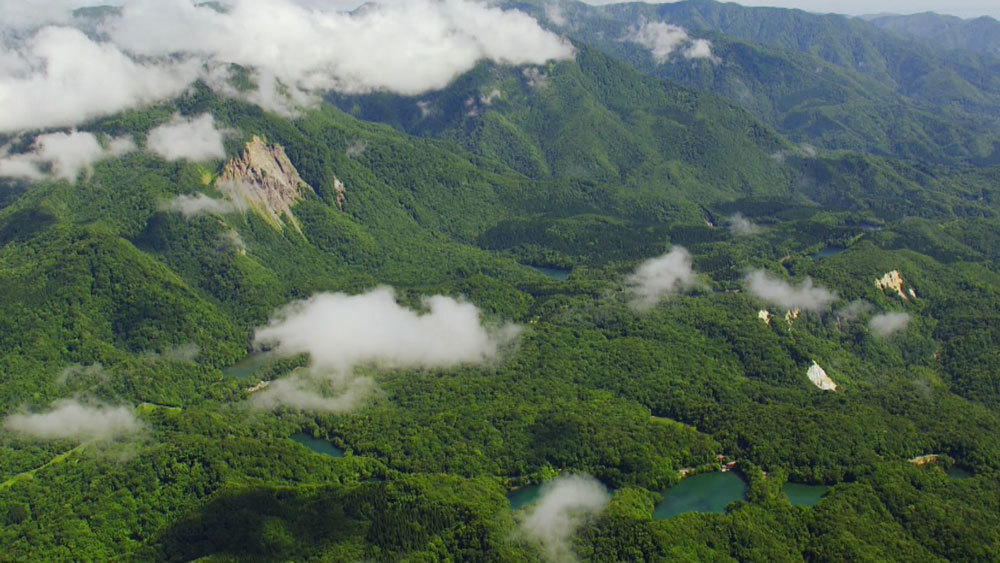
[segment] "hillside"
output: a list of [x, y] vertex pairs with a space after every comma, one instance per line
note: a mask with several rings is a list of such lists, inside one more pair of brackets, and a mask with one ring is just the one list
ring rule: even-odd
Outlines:
[[944, 48], [965, 50], [996, 57], [1000, 55], [1000, 22], [993, 18], [985, 16], [967, 19], [930, 12], [905, 15], [892, 14], [866, 17], [866, 20], [882, 28], [899, 34], [923, 38]]
[[[70, 124], [9, 125], [24, 116], [0, 115], [5, 144], [0, 155], [0, 510], [0, 560], [271, 561], [306, 560], [618, 561], [659, 559], [740, 561], [989, 560], [1000, 557], [1000, 439], [1000, 298], [998, 169], [901, 160], [894, 152], [807, 147], [710, 88], [667, 80], [580, 39], [565, 43], [534, 28], [530, 17], [463, 2], [363, 8], [351, 15], [307, 11], [279, 1], [285, 21], [347, 22], [362, 43], [366, 24], [413, 20], [443, 9], [445, 42], [493, 27], [513, 30], [556, 54], [546, 60], [520, 62], [488, 45], [438, 87], [426, 69], [399, 82], [408, 57], [391, 77], [354, 68], [327, 77], [341, 59], [275, 78], [266, 73], [316, 58], [321, 46], [280, 63], [209, 43], [220, 59], [198, 60], [190, 84], [152, 100], [88, 113]], [[676, 484], [719, 475], [736, 480], [736, 495], [717, 508], [664, 516]], [[713, 36], [713, 49], [744, 47], [747, 65], [773, 56], [803, 72], [811, 55], [787, 55], [787, 48]], [[184, 24], [258, 21], [251, 2], [182, 10]], [[158, 60], [151, 36], [144, 55], [126, 55], [139, 77], [184, 59], [185, 49]], [[830, 65], [860, 97], [882, 81]], [[90, 11], [87, 26], [144, 17], [145, 13]], [[811, 506], [792, 499], [787, 484], [820, 492]], [[451, 10], [488, 24], [469, 32]], [[169, 31], [171, 11], [155, 21]]]
[[[924, 41], [888, 33], [867, 22], [836, 15], [817, 15], [795, 10], [745, 7], [708, 1], [651, 5], [628, 4], [594, 7], [578, 2], [542, 3], [514, 2], [560, 31], [626, 61], [646, 74], [672, 80], [696, 89], [712, 91], [751, 112], [791, 139], [831, 149], [845, 149], [930, 162], [996, 164], [999, 156], [995, 125], [998, 114], [997, 60], [989, 56], [951, 53]], [[684, 50], [701, 41], [706, 52], [693, 57]], [[662, 57], [653, 53], [652, 45], [659, 45]]]

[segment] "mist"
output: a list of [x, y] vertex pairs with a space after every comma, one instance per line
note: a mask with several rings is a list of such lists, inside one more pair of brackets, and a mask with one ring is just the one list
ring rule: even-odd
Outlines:
[[190, 218], [202, 215], [222, 215], [238, 211], [238, 209], [231, 201], [224, 199], [216, 199], [199, 192], [190, 195], [184, 194], [178, 195], [176, 198], [165, 205], [163, 209], [180, 213], [186, 218]]
[[797, 286], [779, 278], [772, 277], [763, 270], [756, 270], [749, 274], [745, 280], [749, 291], [754, 295], [788, 310], [819, 311], [825, 310], [837, 297], [835, 293], [815, 284], [808, 278]]
[[[0, 24], [0, 33], [6, 38], [0, 58], [0, 132], [75, 125], [93, 118], [178, 97], [199, 78], [223, 95], [238, 97], [287, 116], [319, 102], [321, 93], [333, 90], [354, 94], [385, 90], [411, 96], [443, 87], [484, 59], [508, 65], [541, 64], [574, 56], [570, 42], [544, 29], [529, 15], [470, 0], [419, 0], [370, 4], [351, 13], [338, 11], [336, 4], [295, 2], [291, 0], [231, 0], [223, 13], [195, 0], [125, 0], [119, 14], [107, 14], [101, 18], [73, 18], [68, 11], [79, 4], [30, 4], [2, 11], [12, 16]], [[257, 87], [239, 90], [232, 85], [230, 63], [248, 69]]]
[[574, 561], [578, 559], [572, 548], [572, 537], [588, 517], [601, 511], [611, 499], [605, 486], [589, 475], [566, 475], [543, 484], [537, 501], [529, 511], [521, 524], [521, 529], [525, 535], [541, 543], [545, 559], [552, 562]]
[[908, 313], [898, 312], [892, 312], [875, 315], [869, 322], [869, 327], [874, 334], [881, 337], [887, 337], [902, 331], [906, 329], [912, 320], [912, 316]]
[[208, 113], [192, 118], [185, 118], [175, 115], [172, 120], [151, 130], [147, 137], [147, 148], [169, 161], [182, 160], [198, 161], [210, 159], [220, 159], [225, 157], [222, 133], [216, 129], [213, 116]]
[[142, 431], [144, 425], [136, 417], [132, 408], [125, 406], [115, 406], [98, 404], [88, 405], [73, 399], [64, 399], [54, 402], [48, 411], [36, 413], [22, 413], [9, 415], [5, 420], [3, 425], [6, 430], [27, 436], [44, 440], [67, 439], [82, 441], [95, 440], [108, 440]]
[[743, 215], [742, 213], [737, 212], [729, 218], [729, 227], [732, 233], [738, 235], [751, 235], [760, 233], [763, 229], [758, 225], [754, 223]]
[[648, 260], [640, 265], [633, 274], [628, 277], [627, 282], [632, 296], [631, 305], [640, 310], [648, 310], [665, 298], [692, 288], [698, 285], [697, 277], [692, 267], [692, 259], [690, 254], [685, 248], [677, 246], [667, 253], [657, 258]]
[[623, 40], [641, 45], [649, 50], [655, 62], [659, 64], [665, 64], [675, 52], [679, 52], [684, 58], [693, 59], [703, 58], [712, 59], [711, 42], [704, 39], [692, 39], [684, 27], [662, 22], [645, 22], [640, 27], [631, 29]]
[[82, 171], [89, 172], [94, 164], [101, 160], [122, 155], [135, 149], [135, 145], [131, 138], [126, 136], [112, 139], [104, 147], [95, 135], [87, 132], [70, 131], [51, 133], [37, 136], [33, 143], [32, 150], [26, 153], [10, 154], [4, 153], [0, 158], [0, 177], [17, 178], [32, 181], [39, 181], [50, 178], [63, 179], [74, 183]]
[[515, 341], [521, 329], [512, 323], [490, 328], [481, 323], [479, 311], [474, 305], [443, 296], [428, 297], [422, 301], [428, 312], [421, 313], [402, 306], [396, 302], [394, 289], [383, 286], [363, 294], [326, 293], [289, 305], [277, 312], [268, 325], [256, 331], [255, 344], [283, 356], [309, 355], [310, 361], [308, 368], [298, 371], [288, 383], [275, 382], [254, 401], [259, 405], [274, 406], [280, 404], [307, 409], [316, 409], [317, 387], [359, 398], [372, 388], [353, 376], [354, 367], [368, 363], [387, 368], [447, 368], [462, 365], [481, 365], [498, 358], [502, 348]]

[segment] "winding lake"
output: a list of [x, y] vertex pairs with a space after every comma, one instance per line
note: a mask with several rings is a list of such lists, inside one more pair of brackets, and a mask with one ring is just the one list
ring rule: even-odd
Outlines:
[[344, 451], [326, 440], [316, 438], [303, 432], [299, 432], [290, 436], [293, 441], [306, 447], [316, 453], [332, 457], [339, 458], [344, 457]]
[[819, 485], [809, 485], [797, 483], [786, 482], [782, 487], [782, 491], [787, 497], [792, 505], [812, 507], [816, 505], [830, 488], [829, 486]]
[[571, 269], [561, 269], [537, 266], [529, 266], [529, 267], [542, 274], [550, 278], [560, 281], [565, 281], [571, 272]]
[[662, 492], [663, 500], [654, 511], [654, 519], [665, 519], [688, 512], [715, 513], [724, 513], [727, 506], [733, 502], [746, 499], [746, 483], [738, 474], [731, 472], [712, 472], [700, 474], [685, 478], [676, 485]]

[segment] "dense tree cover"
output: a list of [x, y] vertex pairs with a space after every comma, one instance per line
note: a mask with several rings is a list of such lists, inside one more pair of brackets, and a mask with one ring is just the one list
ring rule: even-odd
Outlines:
[[[142, 152], [99, 163], [78, 181], [18, 186], [0, 209], [0, 405], [5, 415], [73, 396], [134, 406], [146, 432], [113, 442], [39, 441], [0, 431], [0, 560], [88, 559], [183, 560], [533, 560], [541, 548], [522, 534], [502, 495], [511, 487], [544, 481], [562, 472], [588, 472], [616, 491], [608, 508], [586, 521], [574, 540], [577, 553], [592, 560], [986, 560], [998, 557], [1000, 374], [996, 247], [996, 172], [927, 168], [861, 153], [773, 154], [795, 148], [762, 123], [717, 98], [652, 79], [580, 44], [578, 60], [546, 68], [547, 88], [528, 87], [521, 70], [482, 66], [434, 98], [442, 114], [417, 124], [415, 100], [380, 94], [336, 103], [426, 137], [413, 137], [324, 106], [291, 121], [198, 88], [172, 106], [138, 110], [88, 124], [88, 130], [138, 138], [178, 110], [190, 115], [210, 110], [220, 125], [238, 131], [226, 143], [230, 155], [254, 134], [281, 145], [314, 191], [292, 209], [303, 230], [276, 229], [251, 211], [185, 218], [163, 205], [177, 195], [205, 191], [223, 163], [167, 163]], [[395, 285], [401, 302], [418, 307], [422, 295], [438, 293], [468, 299], [489, 323], [516, 322], [524, 329], [516, 346], [493, 365], [432, 370], [359, 368], [376, 380], [380, 392], [354, 411], [339, 414], [251, 409], [246, 388], [287, 374], [307, 359], [269, 360], [243, 380], [220, 371], [248, 353], [254, 333], [279, 306], [324, 290], [356, 293], [380, 284]], [[749, 481], [748, 498], [725, 513], [652, 520], [658, 492], [677, 480], [680, 468], [712, 468], [719, 453], [734, 459]], [[691, 250], [699, 285], [643, 313], [631, 306], [626, 277], [642, 262], [677, 244]], [[830, 312], [806, 312], [786, 323], [785, 311], [748, 293], [743, 278], [753, 268], [796, 283], [808, 277], [838, 294]], [[815, 509], [792, 507], [779, 490], [787, 480], [836, 485]], [[317, 455], [287, 439], [299, 430], [333, 441], [347, 456], [336, 459]], [[886, 310], [913, 316], [905, 332], [877, 337], [867, 322]], [[876, 278], [897, 269], [917, 295], [907, 299], [875, 287]], [[814, 360], [839, 384], [837, 393], [818, 391], [805, 376]], [[474, 115], [449, 110], [497, 88], [503, 95]], [[522, 264], [572, 267], [567, 281], [554, 281]], [[975, 473], [972, 479], [950, 480], [942, 470], [952, 460]], [[727, 227], [737, 211], [758, 227], [743, 235]], [[920, 468], [906, 461], [925, 453], [949, 456]], [[347, 186], [343, 211], [335, 204], [334, 177]], [[769, 325], [757, 316], [763, 307], [776, 313]]]

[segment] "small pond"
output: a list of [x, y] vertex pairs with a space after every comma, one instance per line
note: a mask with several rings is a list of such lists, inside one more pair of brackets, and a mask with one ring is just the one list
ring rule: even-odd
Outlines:
[[654, 510], [654, 519], [665, 519], [688, 512], [715, 513], [724, 513], [726, 507], [733, 502], [746, 499], [746, 483], [738, 474], [731, 472], [712, 472], [700, 474], [685, 478], [676, 485], [662, 492], [663, 500]]
[[788, 498], [792, 505], [812, 507], [816, 505], [830, 488], [829, 486], [819, 485], [809, 485], [797, 483], [786, 482], [782, 487], [782, 491]]
[[839, 255], [847, 249], [845, 247], [835, 246], [827, 246], [818, 252], [812, 255], [812, 259], [821, 259], [833, 257]]
[[272, 359], [271, 355], [264, 353], [255, 352], [248, 355], [232, 366], [221, 369], [224, 375], [245, 379], [251, 376]]
[[538, 498], [541, 485], [536, 484], [534, 485], [528, 485], [514, 490], [507, 493], [507, 498], [510, 503], [511, 510], [518, 510], [534, 503]]
[[344, 451], [326, 440], [316, 438], [303, 432], [299, 432], [290, 436], [293, 441], [306, 447], [316, 453], [337, 458], [344, 457]]
[[561, 269], [537, 266], [529, 266], [529, 267], [542, 274], [550, 278], [560, 281], [565, 281], [571, 272], [571, 269]]
[[953, 466], [947, 471], [947, 475], [954, 480], [962, 480], [972, 478], [973, 474], [969, 471], [965, 469], [961, 468], [957, 466]]

